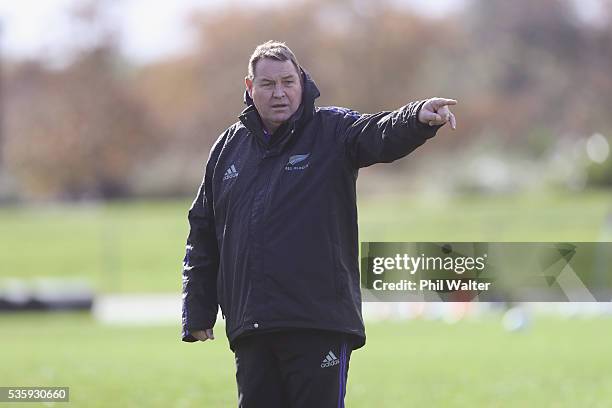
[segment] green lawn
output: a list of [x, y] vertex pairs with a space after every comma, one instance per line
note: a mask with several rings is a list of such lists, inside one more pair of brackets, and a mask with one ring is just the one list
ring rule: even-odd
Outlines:
[[[350, 407], [605, 407], [612, 401], [612, 354], [608, 343], [612, 335], [612, 318], [574, 319], [539, 318], [528, 333], [506, 333], [497, 318], [490, 317], [480, 321], [465, 321], [452, 325], [429, 321], [368, 323], [368, 346], [353, 355], [346, 403]], [[231, 407], [236, 405], [233, 357], [219, 326], [216, 342], [188, 344], [179, 341], [179, 326], [142, 327], [102, 326], [85, 314], [0, 314], [0, 385], [51, 385], [71, 387], [71, 406], [104, 407]], [[168, 202], [115, 203], [106, 205], [11, 208], [0, 209], [0, 278], [48, 276], [85, 277], [101, 292], [173, 292], [179, 295], [181, 264], [187, 231], [186, 212], [191, 200]], [[360, 198], [360, 236], [365, 241], [585, 241], [612, 240], [612, 191], [574, 194], [552, 194], [493, 197], [456, 197], [447, 200], [401, 196]], [[23, 408], [41, 404], [19, 404]]]
[[[97, 290], [108, 292], [172, 292], [180, 289], [181, 262], [184, 254], [184, 244], [188, 230], [186, 215], [191, 200], [102, 204], [96, 206], [48, 206], [0, 209], [0, 277], [68, 276], [89, 278]], [[360, 240], [365, 241], [587, 241], [612, 240], [612, 192], [598, 192], [484, 197], [480, 196], [457, 197], [448, 199], [402, 196], [366, 197], [359, 200]]]
[[[612, 333], [612, 319], [575, 319], [537, 318], [528, 332], [514, 333], [504, 332], [498, 318], [490, 317], [480, 321], [468, 320], [451, 325], [437, 321], [378, 322], [368, 324], [368, 342], [365, 348], [354, 353], [351, 362], [346, 405], [351, 408], [368, 407], [609, 407], [612, 400], [612, 357], [609, 344]], [[99, 325], [87, 315], [71, 314], [50, 316], [21, 314], [17, 315], [0, 315], [0, 347], [2, 358], [1, 386], [38, 385], [70, 386], [71, 406], [86, 407], [236, 407], [233, 354], [229, 351], [221, 326], [217, 330], [217, 339], [213, 342], [188, 344], [179, 342], [179, 327], [112, 327]], [[20, 407], [38, 407], [42, 404], [19, 404]]]

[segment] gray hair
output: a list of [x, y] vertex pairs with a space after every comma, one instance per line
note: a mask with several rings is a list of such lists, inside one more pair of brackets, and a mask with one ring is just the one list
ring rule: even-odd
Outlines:
[[248, 77], [253, 80], [255, 73], [255, 67], [258, 61], [264, 58], [274, 59], [280, 61], [291, 61], [295, 67], [299, 77], [301, 78], [300, 71], [300, 66], [294, 54], [286, 44], [282, 42], [271, 40], [257, 46], [249, 60], [248, 67]]

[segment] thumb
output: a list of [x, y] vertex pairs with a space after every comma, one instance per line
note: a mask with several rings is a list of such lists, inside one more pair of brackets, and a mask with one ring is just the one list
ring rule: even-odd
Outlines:
[[205, 331], [207, 336], [210, 340], [214, 340], [214, 335], [212, 327], [211, 329], [206, 329]]

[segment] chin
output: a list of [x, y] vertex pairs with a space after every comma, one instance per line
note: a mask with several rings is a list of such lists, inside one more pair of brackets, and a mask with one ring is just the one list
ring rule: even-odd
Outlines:
[[286, 121], [290, 118], [290, 115], [280, 115], [272, 118], [272, 121], [279, 124]]

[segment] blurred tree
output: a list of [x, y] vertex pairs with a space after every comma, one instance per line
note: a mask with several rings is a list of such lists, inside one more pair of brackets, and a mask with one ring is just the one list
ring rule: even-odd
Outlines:
[[92, 1], [79, 6], [72, 16], [97, 34], [97, 42], [91, 47], [75, 54], [72, 62], [65, 67], [53, 70], [45, 67], [39, 62], [29, 62], [15, 68], [7, 87], [8, 131], [6, 154], [9, 166], [19, 179], [24, 195], [39, 198], [66, 198], [97, 197], [108, 198], [124, 196], [128, 193], [129, 176], [136, 163], [147, 157], [147, 152], [157, 146], [157, 132], [141, 103], [130, 94], [112, 30], [106, 28], [102, 10], [107, 1]]
[[[492, 110], [485, 113], [488, 118], [503, 124], [502, 132], [513, 139], [529, 133], [532, 127], [547, 126], [556, 133], [590, 134], [597, 127], [603, 126], [609, 119], [601, 120], [602, 110], [596, 106], [609, 102], [612, 89], [609, 73], [612, 67], [612, 54], [609, 46], [603, 46], [603, 38], [610, 35], [612, 25], [595, 27], [578, 20], [575, 7], [580, 3], [568, 0], [521, 0], [510, 2], [499, 0], [472, 0], [467, 14], [470, 18], [468, 25], [473, 43], [466, 58], [486, 54], [487, 75], [494, 79], [490, 83], [495, 87], [485, 90], [493, 95]], [[517, 119], [508, 121], [508, 116]]]
[[10, 166], [22, 181], [23, 188], [31, 196], [53, 198], [61, 197], [74, 199], [85, 196], [109, 198], [125, 195], [127, 186], [126, 179], [136, 162], [144, 159], [148, 150], [156, 144], [156, 131], [148, 120], [145, 110], [123, 88], [120, 82], [113, 75], [113, 51], [103, 48], [99, 48], [83, 55], [68, 68], [59, 72], [50, 72], [33, 63], [21, 68], [11, 81], [8, 125], [10, 137], [7, 141], [7, 157]]
[[[612, 2], [605, 0], [596, 24], [580, 17], [578, 0], [467, 0], [462, 11], [432, 19], [390, 0], [371, 2], [360, 0], [301, 0], [280, 5], [250, 6], [235, 3], [193, 14], [190, 21], [197, 33], [197, 47], [190, 54], [139, 67], [130, 66], [119, 55], [109, 16], [102, 11], [114, 0], [89, 1], [75, 13], [82, 26], [97, 32], [97, 43], [77, 53], [71, 64], [51, 70], [37, 61], [8, 66], [5, 87], [6, 110], [5, 156], [7, 168], [17, 177], [24, 194], [34, 197], [80, 197], [86, 195], [110, 197], [134, 194], [191, 194], [201, 179], [203, 165], [213, 141], [240, 114], [248, 56], [258, 44], [271, 39], [286, 41], [319, 85], [322, 95], [317, 104], [347, 106], [366, 113], [395, 108], [409, 101], [437, 95], [460, 99], [456, 109], [459, 125], [457, 134], [426, 145], [424, 150], [446, 149], [451, 153], [471, 139], [501, 137], [507, 145], [531, 151], [531, 158], [541, 157], [560, 136], [578, 137], [612, 129], [608, 108], [612, 102]], [[385, 165], [371, 171], [384, 171]]]

